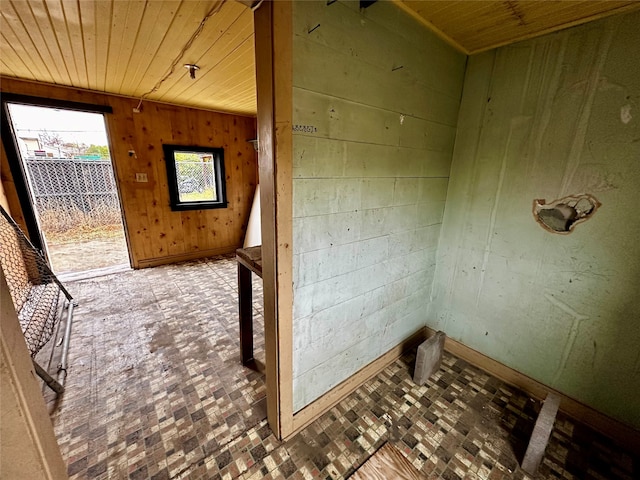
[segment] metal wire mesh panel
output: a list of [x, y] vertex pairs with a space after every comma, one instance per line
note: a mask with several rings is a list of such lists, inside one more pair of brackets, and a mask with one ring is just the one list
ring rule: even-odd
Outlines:
[[61, 292], [71, 301], [71, 297], [50, 270], [45, 260], [33, 246], [10, 216], [0, 206], [0, 261], [27, 345], [32, 357], [48, 342], [58, 321], [58, 305]]

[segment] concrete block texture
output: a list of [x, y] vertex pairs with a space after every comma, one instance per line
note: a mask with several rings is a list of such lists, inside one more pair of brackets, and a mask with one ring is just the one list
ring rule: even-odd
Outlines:
[[439, 330], [437, 333], [418, 346], [416, 357], [416, 361], [413, 379], [414, 383], [422, 386], [432, 374], [439, 369], [442, 359], [446, 334]]
[[546, 398], [536, 421], [522, 464], [522, 469], [531, 475], [535, 475], [544, 455], [555, 421], [560, 402], [560, 397], [553, 393], [549, 393]]
[[[311, 126], [310, 132], [293, 131], [293, 252], [294, 256], [293, 315], [293, 396], [294, 412], [301, 409], [422, 328], [435, 270], [435, 256], [443, 213], [466, 59], [389, 2], [378, 2], [367, 10], [366, 23], [356, 2], [294, 1], [293, 12], [293, 124]], [[322, 27], [309, 34], [308, 23]], [[392, 72], [390, 64], [406, 66]]]

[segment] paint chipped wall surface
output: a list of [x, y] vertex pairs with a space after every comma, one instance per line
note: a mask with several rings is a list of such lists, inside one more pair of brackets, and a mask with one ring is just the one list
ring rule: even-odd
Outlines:
[[[632, 52], [640, 52], [640, 13], [614, 17], [469, 58], [437, 265], [429, 325], [503, 363], [635, 427], [640, 428], [640, 274], [640, 216], [637, 211], [640, 176], [640, 63]], [[596, 214], [569, 233], [558, 235], [541, 228], [532, 215], [533, 199], [554, 200], [589, 193], [601, 203]]]
[[427, 307], [435, 266], [435, 254], [442, 220], [465, 65], [465, 59], [393, 5], [382, 1], [360, 12], [358, 1], [336, 2], [294, 2], [293, 79], [293, 134], [294, 162], [293, 196], [294, 272], [294, 407], [297, 411], [420, 329], [427, 322]]

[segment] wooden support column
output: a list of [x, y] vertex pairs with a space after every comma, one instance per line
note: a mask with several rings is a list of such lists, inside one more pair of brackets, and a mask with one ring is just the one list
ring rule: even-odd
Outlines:
[[254, 13], [255, 34], [259, 155], [258, 159], [261, 190], [261, 216], [266, 365], [267, 407], [269, 425], [279, 439], [285, 438], [293, 432], [292, 381], [292, 305], [293, 297], [292, 274], [292, 40], [292, 3], [288, 1], [265, 1]]

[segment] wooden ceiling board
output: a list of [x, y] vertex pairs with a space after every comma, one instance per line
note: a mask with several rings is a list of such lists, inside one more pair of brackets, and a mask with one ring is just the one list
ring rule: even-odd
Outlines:
[[[140, 25], [140, 31], [145, 32], [145, 36], [134, 43], [131, 57], [134, 61], [129, 66], [129, 72], [128, 79], [132, 85], [140, 85], [144, 78], [148, 78], [149, 87], [147, 90], [153, 86], [153, 79], [147, 75], [147, 69], [152, 62], [159, 54], [159, 50], [167, 34], [171, 27], [173, 21], [178, 12], [181, 1], [175, 1], [171, 2], [151, 2], [147, 4], [145, 12]], [[169, 26], [166, 28], [153, 28], [157, 25], [164, 25]], [[127, 89], [125, 85], [121, 83], [120, 88], [122, 90]]]
[[87, 56], [92, 59], [89, 62], [95, 65], [95, 70], [89, 70], [90, 79], [89, 84], [95, 84], [98, 91], [106, 91], [107, 64], [109, 52], [109, 42], [103, 40], [109, 38], [111, 31], [111, 21], [106, 22], [99, 20], [106, 18], [110, 20], [112, 16], [112, 12], [113, 2], [107, 0], [95, 2], [83, 2], [82, 11], [88, 8], [84, 3], [91, 3], [93, 10], [93, 19], [91, 16], [91, 11], [87, 9], [87, 14], [82, 16], [89, 22], [93, 21], [93, 27], [86, 30], [88, 34], [95, 32], [95, 39], [92, 39], [87, 42], [88, 45], [94, 44], [95, 48], [86, 48]]
[[242, 95], [238, 95], [231, 87], [235, 86], [240, 93], [242, 85], [249, 86], [253, 84], [250, 75], [254, 73], [254, 69], [253, 65], [246, 62], [244, 66], [240, 65], [236, 66], [236, 73], [230, 74], [223, 70], [211, 70], [199, 88], [194, 83], [194, 88], [190, 91], [185, 91], [179, 98], [188, 104], [192, 104], [198, 101], [199, 98], [205, 98], [209, 97], [216, 98], [228, 98], [235, 103], [242, 101]]
[[253, 64], [247, 64], [244, 69], [238, 69], [234, 75], [228, 74], [223, 70], [213, 70], [205, 77], [201, 83], [204, 87], [191, 91], [186, 91], [182, 96], [178, 97], [183, 104], [190, 105], [195, 104], [204, 99], [208, 99], [227, 102], [242, 111], [246, 113], [247, 109], [241, 105], [247, 104], [246, 100], [251, 92], [255, 90], [255, 84], [251, 77], [255, 74]]
[[[249, 8], [231, 0], [2, 0], [0, 10], [1, 52], [0, 74], [35, 81], [68, 86], [170, 103], [181, 103], [183, 98], [189, 98], [189, 105], [221, 111], [234, 112], [238, 104], [242, 113], [255, 114], [255, 83], [253, 41], [253, 15]], [[197, 94], [209, 86], [201, 84], [216, 78], [215, 95], [200, 99]], [[194, 82], [183, 65], [194, 62], [202, 67]], [[212, 13], [195, 39], [187, 46], [209, 12]], [[206, 70], [216, 70], [216, 76], [205, 76]], [[235, 59], [236, 54], [247, 56], [239, 62]], [[236, 86], [226, 80], [230, 77], [236, 80]], [[252, 75], [249, 80], [237, 75]]]
[[[253, 30], [250, 23], [245, 21], [237, 21], [239, 17], [226, 30], [222, 32], [199, 57], [195, 62], [201, 68], [196, 73], [196, 78], [205, 78], [209, 72], [214, 71], [226, 70], [225, 75], [230, 75], [247, 63], [253, 65]], [[186, 76], [182, 76], [170, 86], [171, 90], [167, 89], [165, 95], [182, 96], [185, 92], [203, 87], [202, 83], [197, 83]], [[239, 59], [241, 64], [237, 65]], [[248, 15], [249, 10], [245, 9]]]
[[445, 1], [441, 2], [426, 2], [413, 0], [404, 2], [421, 15], [433, 22], [437, 22], [443, 25], [450, 18], [455, 18], [457, 23], [462, 23], [473, 19], [479, 15], [489, 12], [495, 14], [497, 2], [491, 1], [478, 1], [474, 2], [473, 8], [460, 8], [465, 6], [454, 2]]
[[[576, 2], [574, 7], [567, 5], [567, 2], [557, 2], [557, 9], [552, 11], [545, 9], [539, 8], [539, 13], [535, 15], [535, 10], [527, 11], [525, 19], [526, 24], [522, 25], [516, 22], [515, 18], [505, 19], [502, 24], [490, 25], [485, 25], [472, 31], [469, 35], [468, 43], [472, 52], [478, 52], [512, 43], [510, 39], [517, 30], [523, 34], [516, 40], [522, 40], [559, 30], [566, 27], [584, 23], [595, 18], [599, 18], [616, 12], [618, 8], [605, 10], [594, 4], [600, 2]], [[608, 4], [620, 3], [622, 8], [634, 7], [628, 2], [604, 2]], [[548, 25], [559, 25], [562, 27], [553, 27]], [[580, 7], [576, 11], [575, 7]]]
[[3, 17], [0, 22], [0, 27], [2, 43], [0, 47], [0, 55], [5, 65], [10, 65], [13, 72], [25, 75], [32, 75], [36, 74], [28, 67], [25, 61], [28, 57], [28, 53], [24, 49]]
[[[232, 0], [3, 0], [0, 4], [0, 74], [34, 81], [64, 85], [115, 94], [229, 112], [256, 114], [253, 14], [245, 4]], [[626, 0], [547, 0], [543, 1], [517, 0], [393, 0], [402, 8], [460, 51], [467, 53], [475, 53], [612, 14], [640, 7], [640, 1]], [[195, 63], [201, 68], [193, 81], [184, 67], [185, 63]], [[209, 11], [213, 12], [189, 48], [183, 51]], [[174, 61], [175, 69], [169, 74]]]
[[79, 85], [87, 85], [87, 68], [86, 55], [84, 49], [84, 41], [82, 23], [80, 19], [80, 13], [79, 4], [75, 2], [55, 2], [50, 5], [49, 10], [49, 14], [53, 20], [55, 30], [64, 29], [64, 34], [59, 37], [59, 43], [64, 48], [69, 59], [69, 64], [73, 66], [73, 73]]
[[[248, 37], [252, 37], [253, 33], [252, 23], [250, 18], [251, 12], [240, 4], [234, 2], [225, 4], [216, 17], [210, 20], [216, 20], [204, 30], [202, 34], [203, 38], [188, 54], [179, 66], [185, 74], [184, 64], [190, 63], [198, 65], [201, 69], [196, 72], [196, 79], [204, 76], [208, 70], [215, 68]], [[194, 82], [188, 74], [174, 76], [165, 82], [159, 92], [160, 98], [167, 96], [177, 95], [192, 86]]]
[[436, 32], [450, 39], [454, 46], [458, 45], [460, 50], [472, 54], [561, 29], [627, 10], [640, 8], [640, 2], [632, 0], [592, 0], [588, 1], [560, 0], [510, 0], [504, 1], [484, 0], [474, 1], [456, 0], [452, 1], [424, 0], [395, 0], [403, 6], [411, 10], [423, 20], [425, 24]]
[[[0, 50], [0, 59], [2, 60], [2, 64], [3, 68], [6, 67], [8, 71], [12, 72], [14, 76], [24, 75], [26, 71], [26, 75], [31, 75], [30, 71], [11, 46], [4, 46], [4, 44]], [[3, 31], [2, 41], [6, 40], [5, 39]]]
[[[148, 98], [160, 100], [172, 82], [183, 82], [190, 79], [187, 71], [182, 65], [191, 62], [193, 52], [201, 48], [210, 40], [209, 36], [210, 32], [215, 31], [214, 26], [215, 20], [220, 13], [219, 11], [209, 18], [201, 33], [188, 50], [184, 54], [183, 58], [178, 61], [171, 75], [167, 76], [172, 65], [194, 33], [199, 27], [204, 17], [208, 12], [221, 6], [220, 1], [196, 2], [186, 0], [182, 2], [177, 10], [170, 27], [163, 28], [167, 33], [159, 45], [156, 54], [150, 59], [146, 70], [135, 90], [135, 96], [141, 96], [151, 92]], [[161, 101], [173, 102], [170, 97]], [[158, 83], [162, 78], [166, 78], [159, 86]]]
[[148, 26], [149, 22], [143, 22], [148, 3], [143, 1], [114, 2], [114, 17], [116, 21], [112, 22], [112, 29], [107, 68], [108, 75], [105, 88], [109, 91], [122, 91], [125, 80], [129, 81], [130, 69], [138, 60], [131, 57], [136, 45], [142, 42], [147, 32], [142, 30], [142, 26]]
[[[198, 27], [202, 18], [196, 19], [200, 14], [200, 9], [196, 2], [188, 2], [180, 1], [169, 4], [158, 2], [163, 9], [156, 18], [153, 11], [149, 11], [149, 24], [145, 26], [145, 35], [148, 41], [143, 47], [144, 55], [137, 57], [137, 67], [131, 78], [130, 87], [134, 95], [140, 96], [152, 90], [159, 80], [167, 74], [173, 61], [179, 54], [183, 46]], [[157, 94], [152, 93], [150, 98], [157, 98]]]
[[499, 3], [493, 8], [474, 16], [473, 20], [464, 33], [468, 40], [477, 40], [475, 33], [482, 31], [494, 33], [497, 38], [502, 35], [501, 31], [522, 29], [528, 33], [533, 30], [538, 30], [547, 28], [554, 23], [560, 24], [600, 12], [599, 8], [593, 12], [589, 10], [590, 2], [574, 2], [553, 2], [555, 6], [552, 10], [544, 3], [527, 4], [526, 8], [509, 7], [510, 3]]
[[96, 41], [96, 22], [95, 3], [89, 2], [80, 9], [78, 9], [78, 14], [81, 32], [81, 39], [84, 56], [84, 62], [87, 75], [87, 87], [96, 91], [96, 50], [97, 46]]
[[11, 66], [6, 63], [2, 57], [2, 54], [0, 49], [0, 68], [4, 70], [2, 71], [6, 71], [14, 73], [14, 71], [11, 67]]
[[[232, 75], [223, 70], [213, 70], [207, 75], [206, 80], [202, 82], [200, 87], [183, 93], [181, 100], [190, 104], [196, 102], [200, 98], [208, 98], [206, 97], [225, 99], [234, 103], [243, 102], [244, 96], [241, 92], [245, 89], [251, 89], [252, 82], [250, 76], [253, 71], [253, 65], [247, 65], [244, 69], [238, 68], [235, 74]], [[231, 89], [232, 85], [236, 87]]]
[[80, 15], [79, 3], [73, 2], [64, 2], [59, 4], [62, 8], [62, 12], [67, 31], [67, 35], [74, 60], [75, 67], [80, 84], [88, 84], [88, 73], [85, 48], [85, 42], [83, 32], [83, 24]]
[[62, 51], [58, 42], [58, 35], [66, 34], [66, 28], [61, 32], [56, 32], [47, 7], [45, 3], [41, 1], [23, 2], [15, 0], [11, 2], [17, 12], [24, 8], [24, 16], [21, 12], [19, 17], [23, 20], [26, 31], [19, 33], [19, 36], [26, 36], [33, 39], [40, 37], [44, 45], [43, 50], [49, 53], [49, 58], [43, 57], [43, 60], [54, 76], [54, 82], [66, 85], [71, 85], [75, 86], [79, 83], [73, 77]]
[[[2, 2], [1, 26], [4, 38], [3, 46], [8, 45], [14, 52], [13, 58], [24, 64], [26, 69], [30, 72], [32, 77], [51, 82], [56, 78], [66, 78], [70, 81], [66, 69], [54, 61], [49, 45], [41, 33], [28, 3], [24, 2]], [[34, 32], [29, 35], [29, 31]]]

